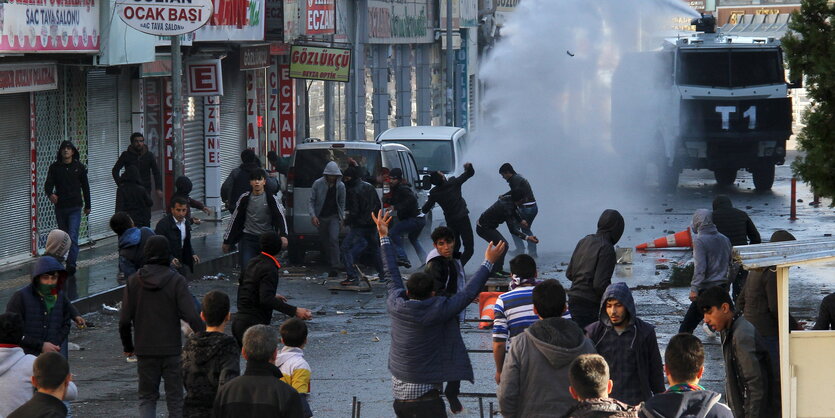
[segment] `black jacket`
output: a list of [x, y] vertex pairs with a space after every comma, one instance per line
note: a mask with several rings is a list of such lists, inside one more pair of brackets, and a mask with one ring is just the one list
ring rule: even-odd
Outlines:
[[62, 418], [67, 416], [68, 411], [63, 402], [54, 396], [38, 392], [35, 392], [31, 399], [11, 413], [7, 418]]
[[514, 203], [507, 199], [498, 199], [495, 203], [482, 213], [477, 222], [478, 226], [489, 229], [497, 229], [503, 223], [507, 222], [509, 231], [514, 235], [524, 238], [527, 236], [518, 229], [518, 224], [522, 221], [517, 208]]
[[119, 182], [119, 174], [121, 169], [128, 166], [135, 165], [139, 171], [141, 183], [149, 193], [152, 187], [151, 178], [152, 174], [154, 178], [154, 184], [157, 190], [162, 190], [162, 178], [154, 154], [148, 150], [147, 146], [143, 145], [141, 152], [134, 151], [133, 146], [129, 146], [127, 150], [122, 153], [112, 169], [112, 176], [117, 185]]
[[193, 183], [187, 176], [180, 176], [175, 181], [175, 190], [172, 197], [183, 197], [188, 203], [188, 209], [187, 218], [190, 223], [192, 217], [191, 213], [191, 209], [203, 210], [205, 207], [204, 203], [190, 197], [190, 194], [193, 189]]
[[423, 213], [428, 213], [437, 202], [443, 210], [447, 222], [459, 220], [468, 216], [469, 212], [466, 202], [463, 198], [461, 189], [463, 184], [474, 175], [475, 172], [471, 165], [466, 167], [468, 167], [462, 175], [458, 177], [451, 177], [441, 184], [436, 186], [430, 191], [428, 199], [421, 209]]
[[163, 236], [168, 240], [170, 250], [173, 257], [179, 260], [182, 264], [188, 266], [193, 272], [193, 250], [191, 244], [191, 223], [187, 218], [184, 222], [186, 231], [185, 240], [181, 240], [181, 233], [173, 216], [168, 212], [157, 224], [154, 230], [155, 234]]
[[722, 332], [722, 347], [725, 365], [725, 394], [728, 405], [738, 418], [767, 418], [780, 416], [780, 381], [774, 374], [770, 356], [754, 326], [737, 312], [730, 327]]
[[191, 335], [188, 339], [183, 350], [182, 359], [183, 382], [186, 391], [183, 414], [186, 418], [192, 417], [199, 418], [210, 416], [213, 403], [219, 388], [240, 375], [240, 349], [234, 337], [218, 332], [199, 332]]
[[756, 227], [748, 215], [742, 210], [734, 208], [730, 200], [727, 196], [721, 195], [715, 198], [713, 202], [713, 221], [719, 232], [729, 238], [733, 246], [753, 244], [758, 244], [762, 242], [760, 235]]
[[250, 260], [239, 278], [239, 285], [237, 297], [237, 309], [236, 319], [244, 319], [250, 322], [255, 322], [267, 325], [271, 322], [273, 309], [279, 311], [289, 316], [296, 316], [296, 307], [288, 304], [275, 297], [277, 291], [279, 279], [279, 265], [270, 257], [262, 253]]
[[[250, 192], [245, 192], [238, 200], [235, 211], [232, 214], [231, 221], [228, 225], [224, 237], [223, 244], [236, 244], [240, 239], [243, 233], [246, 219], [246, 213], [249, 202]], [[282, 237], [286, 236], [288, 230], [283, 206], [280, 206], [272, 194], [268, 192], [265, 192], [271, 216], [272, 226], [275, 231]]]
[[563, 417], [566, 418], [620, 418], [637, 417], [637, 408], [626, 404], [613, 398], [596, 398], [594, 399], [587, 399], [579, 403], [570, 409]]
[[639, 417], [644, 418], [677, 418], [682, 417], [725, 418], [733, 418], [733, 414], [727, 405], [720, 403], [721, 394], [708, 390], [695, 390], [684, 392], [666, 392], [654, 396], [640, 406]]
[[220, 388], [214, 402], [211, 417], [216, 418], [258, 418], [263, 417], [302, 418], [304, 413], [301, 398], [297, 391], [287, 384], [281, 381], [282, 374], [278, 368], [271, 363], [248, 361], [243, 375], [236, 378]]
[[819, 312], [816, 323], [813, 328], [815, 330], [826, 330], [835, 329], [835, 293], [834, 293], [827, 296], [823, 299], [819, 308]]
[[371, 216], [372, 213], [377, 213], [382, 207], [376, 188], [367, 182], [355, 178], [346, 183], [346, 213], [345, 224], [350, 227], [374, 227], [375, 225]]
[[[255, 162], [242, 164], [238, 167], [232, 170], [227, 178], [221, 186], [221, 199], [225, 202], [227, 210], [231, 213], [235, 211], [239, 198], [246, 192], [250, 191], [251, 187], [249, 181], [250, 173], [262, 167], [260, 160], [256, 159]], [[278, 192], [278, 182], [273, 178], [268, 176], [266, 179], [265, 189], [267, 193], [273, 195]]]
[[433, 277], [435, 296], [451, 296], [455, 294], [459, 291], [459, 284], [465, 281], [465, 277], [460, 277], [463, 272], [463, 268], [459, 268], [461, 264], [460, 259], [460, 253], [454, 253], [452, 259], [448, 259], [440, 255], [432, 258], [426, 264], [423, 272]]
[[116, 212], [123, 211], [128, 213], [136, 226], [150, 226], [151, 216], [151, 209], [153, 202], [148, 193], [148, 191], [142, 184], [137, 166], [133, 165], [126, 168], [120, 179], [116, 194], [115, 208]]
[[[91, 205], [90, 191], [88, 178], [87, 169], [79, 160], [79, 152], [70, 141], [63, 141], [60, 146], [56, 160], [49, 167], [44, 186], [45, 193], [48, 196], [54, 193], [59, 197], [56, 203], [56, 208], [71, 208], [84, 206], [85, 209], [90, 209]], [[70, 146], [73, 151], [73, 158], [70, 164], [64, 164], [60, 149], [66, 146]]]
[[525, 178], [518, 174], [515, 174], [507, 180], [511, 190], [504, 195], [510, 198], [515, 203], [526, 203], [535, 202], [535, 198], [529, 183]]
[[[158, 356], [171, 356], [180, 355], [182, 351], [180, 320], [186, 321], [195, 332], [205, 331], [205, 325], [199, 316], [192, 296], [188, 289], [185, 278], [167, 266], [147, 264], [136, 273], [129, 278], [123, 292], [123, 298], [119, 324], [119, 330], [124, 352], [133, 352], [137, 355]], [[135, 340], [131, 333], [135, 329]]]
[[567, 293], [570, 298], [580, 298], [598, 305], [604, 292], [611, 282], [611, 277], [614, 271], [616, 260], [614, 246], [622, 236], [624, 229], [624, 219], [617, 210], [607, 209], [601, 215], [598, 221], [598, 228], [597, 233], [585, 237], [579, 241], [573, 253], [566, 271], [566, 277], [573, 283]]
[[417, 196], [411, 186], [407, 184], [401, 183], [392, 188], [390, 196], [384, 198], [383, 203], [391, 205], [397, 213], [398, 219], [403, 220], [413, 218], [419, 215]]

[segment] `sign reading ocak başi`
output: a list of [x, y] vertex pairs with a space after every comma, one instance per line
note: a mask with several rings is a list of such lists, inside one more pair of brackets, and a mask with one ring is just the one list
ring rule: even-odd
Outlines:
[[116, 11], [124, 22], [131, 27], [145, 33], [163, 36], [176, 36], [192, 32], [198, 29], [208, 22], [212, 15], [213, 9], [212, 0], [116, 0]]
[[317, 47], [301, 45], [294, 45], [291, 47], [290, 58], [289, 78], [311, 79], [340, 82], [348, 82], [349, 78], [351, 58], [351, 49]]

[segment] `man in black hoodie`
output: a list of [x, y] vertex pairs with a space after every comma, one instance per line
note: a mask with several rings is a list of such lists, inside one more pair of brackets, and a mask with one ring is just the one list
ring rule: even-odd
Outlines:
[[152, 201], [140, 178], [139, 171], [136, 165], [131, 165], [126, 167], [124, 172], [121, 176], [116, 194], [115, 208], [116, 212], [126, 212], [138, 227], [150, 227]]
[[[726, 195], [718, 195], [713, 202], [713, 212], [712, 214], [713, 222], [719, 232], [727, 237], [731, 242], [732, 246], [738, 246], [752, 244], [759, 244], [762, 242], [761, 237], [756, 227], [746, 212], [733, 207], [731, 200]], [[736, 301], [744, 286], [748, 271], [740, 268], [732, 283], [732, 299]]]
[[[262, 170], [261, 163], [252, 149], [245, 149], [240, 156], [242, 161], [241, 165], [233, 170], [221, 186], [221, 197], [230, 213], [234, 212], [238, 204], [238, 201], [243, 194], [250, 191], [250, 179], [252, 174], [258, 170]], [[265, 191], [271, 195], [276, 194], [278, 190], [278, 184], [276, 179], [265, 175]]]
[[80, 161], [79, 152], [70, 141], [63, 141], [60, 146], [56, 157], [56, 161], [50, 165], [44, 187], [46, 195], [55, 206], [55, 212], [58, 228], [68, 233], [72, 242], [66, 261], [68, 276], [74, 276], [78, 254], [78, 235], [80, 227], [82, 204], [85, 216], [89, 214], [91, 209], [91, 202], [89, 185], [86, 167]]
[[141, 133], [136, 132], [131, 135], [130, 139], [131, 145], [120, 156], [112, 169], [112, 175], [115, 182], [119, 184], [119, 174], [122, 168], [134, 165], [138, 168], [142, 185], [148, 194], [152, 189], [151, 176], [153, 175], [156, 192], [159, 199], [163, 199], [162, 184], [162, 179], [156, 158], [146, 145], [144, 137]]
[[384, 274], [378, 249], [379, 245], [376, 235], [375, 224], [371, 215], [381, 209], [381, 203], [375, 187], [361, 179], [361, 168], [357, 166], [348, 166], [342, 176], [346, 186], [346, 206], [345, 225], [350, 228], [341, 245], [341, 256], [347, 275], [347, 279], [339, 283], [344, 286], [358, 285], [359, 281], [359, 273], [355, 266], [356, 259], [370, 246], [373, 250], [373, 256], [378, 272], [381, 276]]
[[[461, 190], [463, 184], [475, 174], [471, 163], [464, 163], [464, 174], [446, 179], [442, 172], [437, 171], [430, 174], [431, 184], [435, 186], [430, 192], [428, 199], [420, 211], [425, 214], [430, 212], [436, 203], [442, 208], [447, 226], [455, 232], [455, 253], [461, 252], [461, 262], [464, 266], [474, 253], [474, 243], [472, 226], [469, 217], [469, 213], [466, 202], [463, 198]], [[461, 246], [464, 248], [462, 253]]]
[[403, 245], [403, 235], [407, 235], [409, 240], [418, 256], [419, 261], [424, 261], [427, 255], [420, 244], [419, 236], [425, 225], [425, 217], [419, 212], [418, 207], [417, 195], [408, 183], [404, 183], [402, 170], [394, 167], [389, 174], [391, 189], [390, 196], [383, 199], [384, 203], [390, 204], [396, 212], [398, 217], [398, 222], [392, 229], [390, 235], [397, 252], [398, 264], [407, 268], [412, 268]]
[[[532, 243], [538, 243], [539, 241], [536, 236], [524, 234], [518, 227], [526, 228], [528, 223], [522, 220], [517, 209], [516, 205], [507, 198], [502, 197], [498, 200], [490, 207], [482, 213], [477, 222], [476, 229], [476, 233], [483, 239], [496, 245], [500, 242], [507, 242], [503, 235], [498, 231], [498, 227], [503, 223], [507, 223], [508, 228], [512, 234]], [[508, 277], [509, 273], [503, 271], [504, 261], [504, 253], [493, 266], [492, 272], [494, 276], [504, 277]]]
[[607, 209], [601, 215], [597, 223], [598, 231], [594, 234], [588, 235], [579, 241], [573, 253], [566, 271], [566, 276], [572, 283], [568, 293], [568, 303], [572, 318], [583, 328], [597, 320], [602, 296], [609, 284], [617, 261], [614, 246], [622, 236], [624, 229], [624, 219], [618, 211], [611, 209]]
[[716, 418], [733, 418], [733, 414], [727, 405], [720, 403], [721, 394], [702, 388], [699, 383], [704, 371], [704, 346], [698, 338], [688, 333], [680, 333], [671, 338], [665, 352], [665, 363], [664, 368], [670, 387], [666, 392], [655, 395], [640, 406], [639, 416], [643, 418], [668, 418], [691, 417]]
[[[510, 190], [502, 196], [510, 198], [517, 206], [519, 211], [520, 217], [527, 223], [527, 227], [520, 228], [525, 234], [532, 235], [531, 226], [538, 212], [538, 207], [529, 182], [523, 177], [516, 172], [510, 163], [504, 163], [499, 170], [500, 175], [508, 182]], [[525, 253], [525, 241], [514, 235], [515, 253], [520, 254]], [[537, 245], [531, 242], [527, 244], [527, 253], [536, 259], [537, 256]]]
[[180, 320], [186, 321], [194, 332], [205, 331], [205, 325], [198, 315], [193, 298], [188, 289], [185, 278], [169, 267], [172, 259], [167, 239], [160, 236], [151, 236], [144, 247], [145, 265], [136, 273], [129, 278], [123, 293], [123, 305], [120, 313], [119, 330], [125, 357], [136, 355], [139, 382], [138, 387], [140, 417], [155, 417], [160, 380], [164, 378], [167, 408], [170, 417], [182, 416], [183, 400], [183, 389], [181, 363], [182, 346]]

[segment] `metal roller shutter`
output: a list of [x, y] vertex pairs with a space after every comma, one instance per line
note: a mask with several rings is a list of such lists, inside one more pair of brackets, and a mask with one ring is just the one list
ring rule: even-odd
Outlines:
[[225, 180], [229, 173], [236, 167], [240, 165], [240, 153], [244, 149], [245, 139], [245, 98], [244, 73], [237, 68], [237, 61], [231, 61], [236, 64], [223, 69], [224, 94], [221, 98], [220, 133], [221, 182]]
[[204, 156], [205, 152], [204, 139], [204, 121], [203, 102], [202, 97], [187, 97], [184, 101], [184, 167], [185, 175], [192, 181], [193, 187], [190, 197], [200, 201], [205, 201], [205, 169]]
[[119, 87], [119, 76], [106, 74], [103, 69], [93, 69], [87, 73], [88, 151], [88, 177], [91, 193], [91, 213], [88, 218], [88, 233], [91, 239], [112, 235], [109, 225], [109, 220], [115, 209], [115, 201], [116, 187], [113, 182], [111, 170], [119, 155], [119, 95], [129, 94], [129, 90], [123, 92]]
[[29, 93], [0, 95], [0, 127], [0, 156], [3, 162], [3, 179], [0, 183], [0, 230], [3, 238], [0, 242], [0, 259], [29, 254], [31, 248], [30, 233], [30, 160], [29, 156], [30, 144], [29, 119]]

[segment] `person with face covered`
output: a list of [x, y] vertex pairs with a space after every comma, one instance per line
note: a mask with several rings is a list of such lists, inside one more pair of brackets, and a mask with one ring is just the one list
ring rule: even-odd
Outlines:
[[573, 318], [582, 329], [597, 320], [599, 308], [603, 294], [611, 282], [611, 278], [617, 261], [614, 246], [622, 236], [624, 229], [624, 220], [622, 216], [617, 210], [607, 209], [601, 214], [597, 224], [598, 229], [595, 234], [588, 235], [579, 241], [573, 253], [566, 271], [566, 276], [572, 283], [568, 291], [570, 312]]
[[115, 182], [119, 185], [120, 179], [120, 171], [124, 168], [131, 166], [136, 166], [139, 171], [141, 184], [149, 194], [152, 189], [151, 176], [153, 175], [155, 189], [158, 198], [163, 199], [162, 184], [162, 178], [154, 155], [148, 148], [145, 143], [145, 137], [140, 133], [136, 132], [131, 135], [130, 140], [131, 144], [126, 151], [122, 152], [112, 169], [112, 175]]
[[626, 283], [618, 282], [608, 286], [602, 297], [598, 321], [586, 327], [586, 333], [599, 354], [605, 358], [610, 368], [610, 376], [614, 383], [610, 397], [614, 398], [631, 405], [637, 405], [655, 395], [665, 391], [663, 367], [654, 326], [638, 318], [634, 300]]
[[[502, 197], [482, 213], [477, 222], [476, 227], [476, 231], [477, 235], [486, 241], [496, 245], [500, 242], [504, 242], [507, 246], [507, 241], [502, 234], [498, 231], [498, 227], [505, 222], [511, 234], [531, 243], [538, 243], [539, 241], [536, 236], [525, 234], [520, 228], [528, 228], [527, 222], [522, 219], [518, 211], [518, 207], [508, 198]], [[496, 277], [504, 278], [509, 277], [509, 273], [503, 270], [504, 264], [504, 253], [493, 266], [492, 275]]]
[[[685, 332], [692, 334], [696, 327], [702, 319], [702, 314], [697, 305], [696, 300], [699, 294], [713, 287], [722, 287], [727, 293], [729, 286], [729, 269], [732, 263], [732, 248], [730, 240], [718, 231], [712, 220], [712, 211], [705, 209], [698, 209], [693, 216], [690, 229], [693, 235], [693, 252], [694, 272], [690, 287], [689, 297], [691, 304], [680, 325], [679, 333]], [[713, 333], [706, 326], [705, 331], [708, 336], [712, 337]]]
[[457, 177], [453, 176], [447, 179], [441, 171], [430, 172], [430, 181], [433, 187], [426, 202], [421, 209], [422, 214], [428, 214], [437, 202], [443, 211], [446, 225], [455, 232], [455, 253], [461, 252], [461, 263], [465, 266], [474, 253], [474, 243], [472, 227], [466, 202], [462, 195], [462, 187], [465, 182], [474, 176], [475, 172], [472, 163], [464, 163], [464, 173]]
[[116, 212], [123, 212], [127, 213], [138, 227], [150, 227], [152, 200], [148, 194], [148, 190], [143, 186], [140, 178], [139, 171], [136, 165], [127, 166], [120, 179], [116, 194], [115, 208]]

